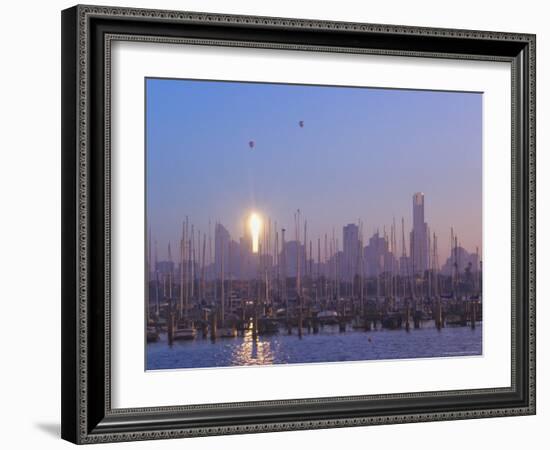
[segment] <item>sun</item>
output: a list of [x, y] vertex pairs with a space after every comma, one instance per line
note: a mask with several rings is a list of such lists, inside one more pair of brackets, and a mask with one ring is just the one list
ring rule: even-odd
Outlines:
[[252, 212], [249, 218], [249, 225], [251, 233], [252, 239], [252, 249], [253, 253], [258, 253], [259, 249], [259, 239], [260, 233], [262, 226], [262, 221], [261, 217], [257, 212]]

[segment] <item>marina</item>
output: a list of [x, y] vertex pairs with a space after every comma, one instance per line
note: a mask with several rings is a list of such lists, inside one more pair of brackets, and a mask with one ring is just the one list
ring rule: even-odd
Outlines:
[[[482, 270], [478, 253], [469, 256], [459, 244], [459, 239], [454, 229], [450, 230], [451, 253], [442, 270], [439, 264], [437, 235], [424, 234], [425, 246], [414, 246], [415, 236], [422, 235], [412, 230], [407, 246], [404, 219], [401, 220], [400, 247], [397, 244], [398, 229], [394, 219], [388, 232], [377, 232], [364, 244], [362, 222], [343, 226], [343, 249], [334, 234], [316, 238], [317, 252], [313, 250], [314, 239], [308, 240], [308, 225], [298, 209], [295, 214], [294, 240], [287, 243], [286, 230], [254, 213], [249, 216], [245, 232], [238, 245], [220, 223], [215, 224], [214, 240], [210, 231], [200, 233], [186, 218], [182, 226], [178, 264], [174, 261], [169, 243], [167, 261], [158, 261], [157, 250], [150, 231], [148, 247], [149, 278], [147, 284], [146, 319], [147, 369], [179, 368], [264, 364], [346, 361], [421, 357], [481, 355], [482, 293]], [[413, 196], [413, 214], [418, 213], [418, 193]], [[424, 197], [422, 193], [420, 214], [425, 232], [427, 227], [423, 220]], [[212, 350], [220, 357], [214, 361], [207, 356]]]
[[[147, 116], [147, 220], [145, 226], [145, 313], [146, 369], [209, 367], [273, 364], [477, 355], [482, 352], [483, 292], [481, 241], [481, 136], [479, 128], [482, 102], [478, 93], [465, 94], [277, 84], [149, 79], [146, 85], [151, 114]], [[426, 123], [440, 119], [454, 114], [462, 126], [429, 133], [441, 137], [432, 145], [417, 139]], [[385, 130], [400, 124], [408, 129], [407, 138], [397, 139]], [[341, 102], [343, 109], [326, 112], [323, 105]], [[190, 117], [190, 101], [195, 101], [199, 115]], [[233, 105], [231, 110], [218, 108], [219, 104]], [[173, 117], [185, 118], [174, 127]], [[424, 111], [431, 119], [417, 116]], [[464, 121], [463, 108], [470, 112]]]

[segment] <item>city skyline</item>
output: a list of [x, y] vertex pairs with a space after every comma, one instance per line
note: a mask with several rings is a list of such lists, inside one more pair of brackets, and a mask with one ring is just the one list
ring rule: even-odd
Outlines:
[[148, 369], [187, 368], [472, 355], [482, 354], [483, 276], [481, 259], [482, 135], [482, 93], [474, 93], [189, 80], [146, 79], [146, 263], [145, 324]]
[[[151, 278], [155, 277], [154, 272], [167, 273], [176, 271], [181, 261], [192, 261], [199, 273], [204, 267], [206, 278], [213, 279], [220, 276], [224, 266], [226, 276], [241, 278], [254, 278], [260, 266], [277, 267], [286, 253], [285, 271], [288, 277], [297, 276], [297, 257], [304, 273], [309, 269], [315, 273], [326, 274], [329, 266], [337, 261], [339, 277], [348, 282], [361, 273], [366, 277], [375, 277], [385, 272], [390, 272], [403, 276], [422, 274], [429, 269], [448, 275], [452, 275], [454, 263], [461, 272], [470, 264], [473, 272], [480, 270], [481, 252], [477, 246], [472, 252], [463, 246], [457, 234], [452, 230], [453, 245], [448, 254], [441, 254], [434, 239], [441, 240], [435, 233], [430, 233], [429, 224], [424, 221], [424, 193], [417, 192], [412, 195], [413, 228], [405, 229], [403, 217], [401, 222], [393, 221], [389, 229], [378, 229], [370, 235], [365, 235], [362, 223], [344, 225], [338, 230], [315, 237], [307, 235], [307, 220], [299, 216], [299, 223], [295, 222], [294, 233], [299, 230], [298, 235], [286, 233], [286, 240], [281, 233], [284, 227], [274, 228], [275, 222], [265, 221], [260, 231], [259, 248], [253, 249], [251, 230], [245, 227], [242, 234], [233, 236], [222, 223], [215, 223], [208, 234], [195, 230], [188, 218], [183, 225], [182, 232], [187, 236], [184, 244], [187, 257], [180, 253], [176, 258], [169, 242], [167, 249], [167, 258], [159, 259], [158, 244], [149, 235]], [[248, 265], [243, 274], [243, 264]]]
[[[289, 230], [294, 230], [293, 213], [300, 208], [314, 240], [334, 230], [343, 247], [342, 226], [362, 221], [364, 241], [404, 218], [406, 238], [409, 242], [415, 221], [410, 208], [411, 193], [419, 191], [415, 186], [437, 185], [437, 190], [423, 191], [429, 199], [424, 216], [431, 230], [439, 235], [439, 255], [442, 262], [450, 252], [450, 227], [461, 237], [460, 245], [470, 252], [481, 251], [481, 94], [399, 90], [147, 79], [147, 174], [148, 224], [157, 243], [158, 259], [166, 259], [167, 242], [178, 243], [182, 220], [188, 215], [200, 232], [207, 233], [209, 221], [212, 232], [216, 222], [221, 222], [236, 241], [243, 235], [244, 222], [251, 211], [256, 211]], [[388, 132], [388, 116], [393, 128], [408, 130], [405, 141]], [[433, 131], [433, 121], [444, 115], [443, 131]], [[335, 112], [319, 111], [319, 105], [330, 102]], [[380, 133], [379, 126], [384, 120], [386, 134]], [[288, 241], [294, 240], [294, 232], [288, 232]], [[209, 133], [209, 126], [216, 128], [216, 133]], [[331, 167], [323, 167], [322, 161], [327, 161]], [[228, 112], [219, 111], [222, 104]], [[372, 104], [379, 108], [375, 115]], [[440, 179], [451, 177], [445, 184]], [[396, 193], [414, 186], [410, 191]]]

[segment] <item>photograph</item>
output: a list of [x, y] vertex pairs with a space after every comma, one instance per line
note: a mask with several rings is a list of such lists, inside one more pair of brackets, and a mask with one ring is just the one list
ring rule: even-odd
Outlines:
[[[60, 283], [61, 308], [23, 298], [25, 329], [36, 330], [36, 320], [55, 332], [61, 358], [37, 352], [57, 367], [49, 372], [61, 396], [60, 436], [69, 443], [86, 444], [204, 437], [241, 446], [245, 439], [267, 448], [341, 444], [343, 438], [385, 447], [400, 427], [408, 423], [405, 444], [425, 448], [427, 443], [465, 445], [454, 435], [491, 445], [525, 444], [525, 436], [539, 437], [544, 418], [537, 411], [537, 301], [536, 264], [537, 244], [536, 168], [537, 51], [547, 31], [542, 14], [494, 14], [495, 5], [458, 8], [449, 16], [434, 4], [422, 9], [399, 0], [403, 7], [346, 8], [336, 3], [327, 11], [289, 5], [240, 7], [162, 4], [156, 10], [144, 5], [62, 5], [61, 27], [48, 26], [33, 46], [60, 50], [60, 83], [49, 77], [49, 100], [38, 105], [59, 105], [61, 114], [41, 114], [36, 134], [17, 130], [14, 137], [60, 134], [61, 157], [24, 166], [53, 180], [61, 174], [57, 239], [6, 234], [21, 262], [9, 262], [19, 276], [12, 298], [30, 281]], [[61, 241], [59, 276], [29, 267], [29, 255], [53, 255], [35, 246]], [[36, 228], [36, 210], [32, 219], [3, 221], [20, 228], [26, 223]], [[34, 348], [37, 334], [13, 332]], [[43, 362], [32, 360], [26, 371], [33, 376]], [[42, 207], [49, 203], [35, 199], [16, 204]], [[59, 423], [59, 401], [50, 416]], [[30, 85], [18, 69], [21, 88]], [[32, 252], [21, 252], [21, 242], [30, 244]], [[43, 187], [29, 191], [41, 197]], [[20, 355], [23, 345], [10, 345]]]
[[145, 371], [429, 358], [463, 358], [483, 356], [483, 92], [402, 89], [395, 87], [324, 85], [146, 77], [145, 82], [145, 221], [143, 247], [145, 274], [144, 323]]

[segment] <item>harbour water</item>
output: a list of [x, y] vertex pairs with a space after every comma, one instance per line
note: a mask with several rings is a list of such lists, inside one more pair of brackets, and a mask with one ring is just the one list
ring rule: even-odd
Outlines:
[[168, 345], [166, 334], [161, 334], [159, 341], [146, 344], [147, 370], [186, 368], [199, 368], [281, 364], [295, 364], [333, 362], [465, 356], [482, 355], [482, 323], [478, 322], [475, 328], [468, 326], [447, 326], [438, 331], [432, 321], [423, 323], [421, 329], [412, 329], [408, 332], [404, 329], [393, 330], [379, 329], [368, 331], [347, 329], [344, 333], [339, 332], [338, 326], [324, 326], [318, 334], [304, 334], [301, 340], [298, 336], [296, 330], [290, 335], [281, 332], [266, 336], [259, 336], [254, 340], [251, 331], [246, 330], [242, 336], [226, 339], [218, 339], [214, 342], [207, 338], [198, 337], [191, 341], [175, 341], [172, 346]]

